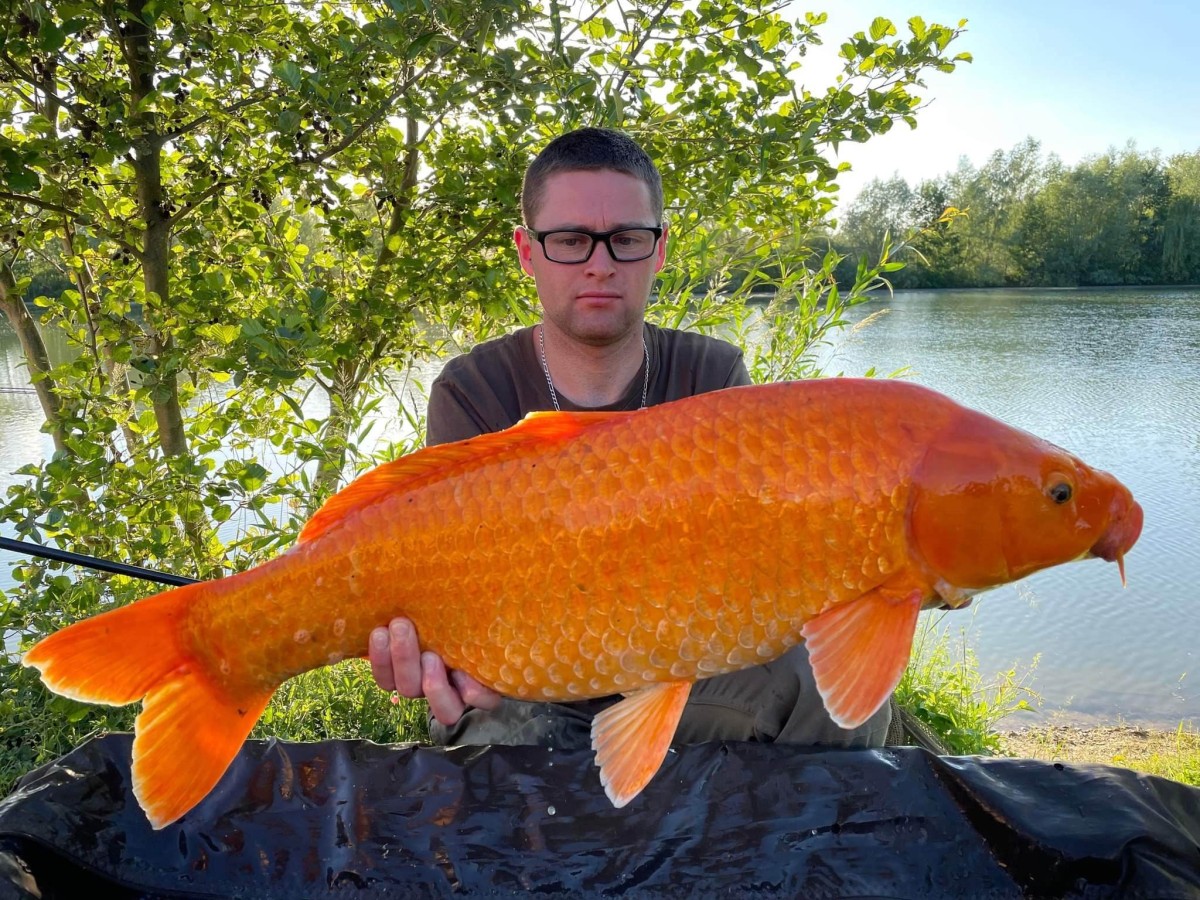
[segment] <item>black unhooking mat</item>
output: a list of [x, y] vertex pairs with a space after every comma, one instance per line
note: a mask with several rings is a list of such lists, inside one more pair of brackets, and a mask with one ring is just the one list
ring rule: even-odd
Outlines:
[[532, 893], [567, 896], [943, 897], [1200, 898], [1200, 790], [1114, 767], [1063, 765], [1013, 759], [937, 757], [915, 747], [849, 752], [803, 752], [783, 746], [742, 743], [697, 745], [673, 750], [644, 793], [625, 809], [613, 809], [601, 791], [590, 753], [507, 747], [434, 749], [339, 741], [310, 744], [249, 741], [215, 791], [181, 821], [154, 833], [130, 793], [130, 735], [113, 735], [91, 741], [62, 759], [27, 776], [0, 805], [0, 898], [222, 897], [226, 898], [492, 896]]

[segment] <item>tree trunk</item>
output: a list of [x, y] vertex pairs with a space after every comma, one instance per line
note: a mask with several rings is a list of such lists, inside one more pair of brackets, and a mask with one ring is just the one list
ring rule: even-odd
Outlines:
[[8, 264], [0, 264], [0, 308], [18, 336], [35, 391], [50, 429], [56, 452], [69, 451], [66, 442], [62, 405], [54, 390], [54, 383], [50, 377], [50, 363], [45, 344], [34, 320], [16, 289], [15, 279]]
[[[373, 374], [377, 363], [387, 350], [387, 336], [373, 335], [364, 328], [358, 338], [365, 343], [372, 343], [372, 350], [359, 362], [340, 360], [332, 385], [326, 386], [330, 402], [330, 414], [322, 433], [326, 453], [319, 464], [314, 483], [315, 492], [314, 503], [318, 504], [337, 489], [346, 465], [350, 430], [358, 419], [355, 408], [362, 386]], [[419, 123], [411, 116], [406, 123], [405, 165], [401, 182], [396, 189], [390, 218], [381, 239], [381, 247], [368, 283], [368, 291], [375, 292], [382, 290], [387, 280], [387, 269], [397, 255], [389, 238], [402, 234], [412, 209], [418, 182], [420, 160], [419, 137]]]
[[[62, 405], [54, 390], [55, 385], [50, 376], [49, 356], [35, 321], [16, 290], [15, 278], [8, 263], [0, 263], [0, 308], [18, 336], [35, 391], [50, 429], [56, 452], [70, 452], [66, 445]], [[44, 103], [43, 113], [49, 122], [53, 123], [56, 131], [59, 102], [53, 88], [57, 71], [57, 59], [52, 56], [46, 61], [41, 96]]]
[[357, 419], [355, 408], [362, 384], [352, 374], [353, 364], [344, 361], [339, 367], [338, 376], [327, 389], [330, 403], [330, 413], [322, 432], [322, 443], [326, 452], [320, 461], [314, 483], [313, 511], [330, 495], [337, 490], [346, 466], [350, 431]]
[[[134, 0], [121, 7], [111, 0], [106, 0], [104, 10], [113, 34], [118, 40], [129, 76], [131, 107], [138, 111], [130, 118], [139, 136], [131, 153], [144, 232], [142, 255], [143, 284], [147, 295], [157, 295], [160, 308], [170, 307], [170, 247], [172, 206], [162, 187], [163, 140], [156, 112], [143, 108], [143, 101], [154, 92], [156, 71], [152, 46], [152, 33], [142, 0]], [[166, 457], [185, 457], [190, 454], [179, 396], [177, 368], [170, 357], [173, 346], [171, 333], [151, 326], [151, 354], [158, 364], [153, 404], [160, 446]], [[207, 573], [214, 561], [210, 551], [215, 543], [210, 524], [203, 512], [198, 484], [191, 483], [178, 500], [178, 512], [195, 555], [197, 570]]]

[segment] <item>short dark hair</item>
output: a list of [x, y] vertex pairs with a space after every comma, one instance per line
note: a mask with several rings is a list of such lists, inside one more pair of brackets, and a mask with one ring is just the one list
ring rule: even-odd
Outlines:
[[530, 226], [541, 202], [547, 177], [560, 172], [611, 170], [631, 175], [645, 183], [649, 189], [656, 222], [661, 222], [664, 205], [662, 182], [659, 171], [644, 150], [626, 134], [612, 129], [585, 127], [563, 134], [546, 145], [526, 170], [522, 188], [521, 201], [522, 214], [525, 225]]

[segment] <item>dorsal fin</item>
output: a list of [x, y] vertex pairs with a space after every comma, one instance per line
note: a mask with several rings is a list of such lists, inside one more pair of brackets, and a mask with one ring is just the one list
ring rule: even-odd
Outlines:
[[461, 441], [422, 449], [392, 462], [381, 465], [361, 476], [326, 502], [304, 526], [298, 539], [300, 544], [317, 538], [341, 522], [348, 513], [373, 503], [394, 492], [412, 490], [445, 477], [453, 471], [464, 469], [501, 456], [539, 447], [546, 447], [574, 437], [588, 429], [609, 421], [634, 415], [634, 411], [610, 412], [547, 412], [531, 412], [517, 424], [503, 431], [479, 436]]

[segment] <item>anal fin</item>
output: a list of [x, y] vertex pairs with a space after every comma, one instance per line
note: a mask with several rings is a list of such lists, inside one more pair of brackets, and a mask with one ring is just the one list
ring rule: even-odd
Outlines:
[[136, 720], [132, 770], [132, 789], [155, 830], [160, 829], [184, 815], [210, 792], [230, 765], [269, 701], [273, 692], [270, 688], [235, 701], [226, 697], [201, 673], [190, 673], [186, 669], [153, 688], [146, 695], [142, 712]]
[[898, 589], [884, 585], [857, 598], [830, 608], [805, 624], [801, 631], [806, 643], [818, 690], [833, 721], [842, 728], [851, 729], [860, 726], [886, 702], [901, 679], [910, 656], [917, 618], [923, 599], [922, 591], [914, 588]]
[[669, 747], [691, 690], [692, 682], [671, 682], [653, 686], [633, 693], [595, 716], [592, 725], [592, 747], [596, 754], [596, 763], [600, 768], [600, 779], [607, 795], [616, 808], [623, 807], [639, 794], [660, 767]]

